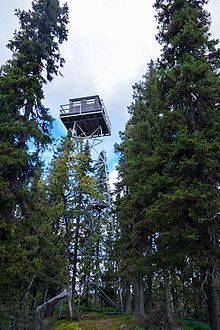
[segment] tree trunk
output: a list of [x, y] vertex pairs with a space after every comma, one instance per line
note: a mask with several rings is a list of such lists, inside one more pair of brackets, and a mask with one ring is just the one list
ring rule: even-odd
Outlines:
[[138, 315], [139, 313], [139, 307], [140, 297], [139, 282], [138, 278], [139, 277], [135, 278], [133, 282], [134, 298], [134, 313]]
[[77, 263], [78, 255], [78, 250], [79, 232], [79, 219], [77, 219], [76, 229], [75, 242], [73, 255], [72, 274], [72, 291], [71, 300], [72, 314], [71, 312], [70, 319], [73, 320], [77, 320], [77, 315], [75, 303], [76, 284]]
[[[69, 316], [71, 320], [77, 320], [77, 313], [75, 303], [76, 284], [77, 268], [78, 255], [79, 239], [79, 228], [80, 224], [81, 210], [82, 194], [80, 192], [78, 202], [79, 211], [79, 215], [77, 217], [76, 222], [76, 226], [74, 242], [75, 243], [74, 246], [72, 262], [72, 275], [71, 294], [71, 305], [72, 311]], [[70, 305], [69, 303], [69, 307], [70, 309]]]
[[121, 307], [121, 311], [124, 312], [124, 306], [123, 293], [123, 289], [121, 285], [121, 279], [119, 279], [118, 296], [119, 294], [119, 304]]
[[40, 330], [42, 321], [48, 313], [54, 306], [55, 305], [64, 299], [68, 296], [68, 294], [67, 290], [64, 290], [62, 293], [56, 296], [48, 301], [37, 307], [35, 314], [34, 325], [34, 330]]
[[100, 242], [101, 241], [97, 240], [95, 248], [95, 253], [96, 257], [95, 262], [95, 282], [96, 284], [95, 289], [94, 304], [96, 308], [98, 307], [99, 299], [98, 291], [97, 288], [99, 284], [98, 281], [100, 276], [99, 271], [100, 273], [100, 264], [99, 260], [100, 250]]
[[[146, 310], [147, 314], [150, 314], [152, 312], [153, 304], [153, 276], [152, 272], [149, 272], [148, 270], [147, 275], [146, 282], [147, 286], [146, 299]], [[152, 256], [153, 252], [153, 234], [149, 235], [148, 240], [147, 252], [149, 256]]]
[[59, 320], [61, 320], [62, 316], [62, 315], [63, 301], [64, 300], [62, 300], [59, 305], [58, 319]]
[[209, 319], [210, 325], [212, 330], [219, 330], [220, 328], [220, 298], [218, 294], [217, 295], [218, 289], [219, 287], [220, 289], [220, 283], [219, 274], [215, 274], [217, 275], [215, 277], [210, 275], [209, 280], [208, 278], [207, 297], [207, 303], [208, 307]]
[[88, 306], [89, 300], [89, 282], [90, 272], [86, 274], [85, 274], [83, 278], [82, 284], [83, 290], [82, 295], [83, 305], [84, 303], [87, 307]]
[[126, 301], [125, 306], [125, 314], [131, 314], [132, 312], [132, 306], [131, 304], [132, 300], [131, 291], [131, 287], [130, 282], [126, 282], [125, 293], [126, 294], [125, 297], [126, 300], [124, 301]]
[[169, 272], [165, 270], [164, 273], [164, 280], [165, 298], [166, 317], [167, 326], [168, 330], [174, 330], [176, 329], [174, 316], [173, 305], [173, 301], [171, 291], [170, 281], [170, 277]]
[[153, 276], [149, 275], [147, 277], [147, 289], [146, 304], [146, 308], [147, 314], [151, 313], [152, 309], [152, 277]]
[[145, 316], [145, 300], [144, 289], [144, 285], [143, 276], [140, 276], [139, 281], [139, 285], [140, 295], [139, 293], [140, 298], [139, 313], [140, 315]]
[[143, 276], [138, 276], [140, 277], [135, 278], [134, 282], [134, 286], [135, 302], [135, 314], [143, 316], [145, 316], [145, 304], [144, 289]]
[[73, 320], [73, 313], [72, 298], [72, 291], [71, 293], [68, 297], [68, 307], [69, 319], [72, 320]]
[[98, 306], [98, 291], [97, 286], [98, 288], [98, 283], [97, 279], [95, 279], [95, 283], [96, 283], [94, 290], [94, 305], [96, 309]]

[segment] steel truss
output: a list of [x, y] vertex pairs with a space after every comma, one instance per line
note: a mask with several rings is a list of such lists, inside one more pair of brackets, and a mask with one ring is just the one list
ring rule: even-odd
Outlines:
[[[103, 135], [101, 126], [98, 127], [89, 135], [85, 132], [79, 122], [74, 121], [72, 129], [72, 140], [74, 144], [78, 140], [88, 143], [91, 155], [97, 155], [101, 161], [99, 165], [100, 169], [102, 166], [104, 173], [104, 177], [105, 181], [103, 183], [106, 188], [106, 190], [103, 195], [103, 200], [101, 201], [92, 197], [89, 202], [90, 203], [89, 207], [91, 216], [91, 223], [87, 230], [93, 233], [95, 228], [94, 224], [97, 220], [97, 219], [102, 217], [104, 213], [108, 212], [111, 205], [111, 196], [109, 190], [108, 174], [107, 169], [106, 159], [104, 156], [104, 151], [102, 148], [102, 153], [99, 152], [97, 147], [103, 143]], [[102, 274], [102, 270], [100, 269], [88, 277], [87, 282], [89, 289], [87, 290], [97, 290], [99, 294], [107, 303], [121, 311], [123, 310], [121, 294], [121, 288], [119, 282], [114, 282], [114, 286], [117, 286], [117, 291], [119, 296], [120, 304], [116, 303], [105, 293], [100, 285], [103, 284], [101, 280]], [[93, 261], [97, 256], [85, 254], [81, 250], [78, 256], [79, 263], [84, 258], [88, 258]], [[99, 255], [99, 259], [104, 266], [104, 262], [106, 262], [107, 255], [103, 253]], [[113, 233], [113, 225], [112, 220], [110, 215], [110, 224]], [[78, 278], [78, 282], [80, 282], [80, 278]]]

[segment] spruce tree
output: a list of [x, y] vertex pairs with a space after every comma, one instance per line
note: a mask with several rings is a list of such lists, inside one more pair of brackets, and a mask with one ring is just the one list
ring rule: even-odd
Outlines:
[[[59, 46], [67, 37], [68, 9], [67, 5], [61, 7], [58, 0], [41, 0], [32, 2], [32, 9], [27, 11], [17, 10], [16, 14], [20, 24], [20, 30], [14, 33], [13, 39], [9, 41], [8, 47], [12, 52], [12, 58], [1, 67], [0, 74], [0, 105], [1, 109], [0, 118], [0, 217], [1, 255], [0, 264], [1, 271], [0, 290], [1, 302], [0, 307], [3, 323], [8, 315], [14, 324], [15, 328], [28, 327], [28, 323], [24, 324], [26, 315], [34, 308], [34, 301], [39, 302], [42, 298], [42, 291], [37, 288], [37, 283], [44, 282], [43, 288], [47, 287], [46, 282], [50, 283], [52, 275], [56, 278], [56, 272], [53, 268], [57, 254], [55, 252], [56, 238], [53, 234], [45, 202], [46, 198], [41, 180], [41, 167], [40, 156], [52, 139], [50, 131], [52, 126], [52, 118], [43, 103], [44, 95], [43, 86], [59, 73], [59, 68], [63, 66], [64, 60], [59, 53]], [[54, 264], [51, 258], [51, 265], [47, 268], [46, 264], [50, 253], [55, 257]], [[31, 291], [33, 298], [32, 303], [27, 296]]]
[[[210, 21], [209, 15], [204, 9], [205, 1], [174, 0], [170, 1], [159, 0], [154, 4], [158, 12], [157, 18], [159, 23], [157, 39], [163, 46], [161, 58], [158, 62], [156, 73], [156, 83], [152, 85], [152, 69], [150, 78], [144, 83], [136, 85], [133, 104], [130, 109], [131, 117], [122, 136], [122, 143], [117, 148], [121, 155], [119, 162], [119, 170], [120, 174], [118, 212], [120, 232], [121, 267], [122, 275], [132, 277], [132, 268], [138, 275], [143, 274], [144, 281], [149, 284], [147, 290], [154, 285], [154, 292], [158, 294], [156, 301], [160, 300], [161, 308], [165, 313], [165, 320], [171, 330], [175, 328], [173, 312], [182, 313], [180, 304], [184, 304], [186, 314], [190, 310], [189, 305], [194, 306], [194, 314], [189, 317], [197, 317], [202, 312], [204, 316], [205, 309], [198, 308], [198, 298], [201, 306], [207, 306], [211, 327], [215, 330], [219, 328], [218, 310], [219, 306], [219, 175], [219, 127], [220, 123], [218, 98], [220, 94], [219, 65], [219, 52], [216, 46], [219, 42], [210, 39], [209, 29]], [[144, 260], [151, 271], [143, 270]], [[192, 301], [186, 301], [186, 294], [190, 294]], [[184, 290], [182, 282], [188, 286]], [[163, 294], [159, 289], [163, 285]], [[183, 301], [179, 301], [181, 295]]]
[[151, 218], [146, 217], [146, 211], [148, 207], [157, 196], [157, 192], [155, 186], [159, 179], [157, 175], [154, 174], [158, 167], [157, 159], [154, 152], [157, 145], [158, 137], [158, 123], [160, 112], [160, 89], [157, 71], [152, 62], [143, 81], [134, 86], [134, 100], [129, 109], [131, 117], [122, 136], [123, 142], [115, 148], [120, 153], [119, 168], [119, 176], [118, 191], [119, 195], [117, 208], [118, 212], [119, 222], [120, 238], [117, 244], [120, 251], [121, 259], [121, 275], [124, 280], [127, 299], [126, 305], [129, 306], [131, 283], [135, 292], [135, 313], [145, 315], [144, 292], [143, 280], [148, 283], [148, 307], [153, 303], [150, 299], [152, 292], [151, 282], [152, 280], [152, 236], [156, 229], [156, 225], [152, 223]]
[[160, 69], [163, 101], [161, 105], [162, 111], [160, 123], [160, 144], [157, 151], [161, 161], [161, 175], [165, 184], [165, 190], [159, 190], [159, 197], [148, 211], [148, 215], [154, 219], [160, 219], [161, 228], [157, 243], [160, 245], [161, 257], [167, 268], [176, 267], [190, 269], [189, 259], [197, 266], [201, 276], [201, 284], [206, 292], [210, 323], [213, 330], [220, 327], [218, 315], [219, 300], [217, 287], [219, 286], [219, 217], [219, 175], [220, 171], [219, 162], [219, 133], [220, 124], [219, 103], [218, 99], [220, 94], [219, 64], [219, 56], [216, 47], [218, 41], [210, 39], [209, 27], [210, 23], [210, 16], [204, 9], [205, 1], [184, 0], [162, 1], [158, 0], [155, 4], [159, 26], [158, 31], [158, 40], [163, 46], [163, 51], [160, 62]]
[[43, 85], [52, 80], [54, 75], [59, 74], [59, 68], [63, 66], [64, 60], [61, 56], [59, 50], [59, 46], [67, 37], [68, 9], [67, 5], [60, 7], [58, 0], [49, 1], [47, 0], [32, 1], [32, 10], [25, 11], [17, 10], [15, 15], [19, 18], [20, 30], [15, 33], [13, 39], [9, 41], [7, 46], [12, 52], [12, 59], [1, 67], [0, 82], [0, 104], [1, 108], [0, 121], [0, 209], [1, 219], [8, 220], [12, 217], [17, 204], [22, 204], [22, 201], [25, 197], [25, 189], [21, 189], [23, 185], [27, 184], [33, 173], [39, 152], [44, 149], [51, 140], [50, 130], [52, 123], [52, 119], [47, 108], [43, 104], [44, 94], [43, 89]]

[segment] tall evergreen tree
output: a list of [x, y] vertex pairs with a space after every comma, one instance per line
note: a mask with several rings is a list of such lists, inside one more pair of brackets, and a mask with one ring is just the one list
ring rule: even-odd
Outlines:
[[[7, 315], [16, 323], [15, 328], [29, 325], [23, 323], [29, 308], [34, 309], [34, 299], [39, 302], [42, 291], [37, 289], [39, 296], [35, 297], [29, 307], [29, 294], [35, 290], [38, 282], [50, 282], [53, 270], [49, 271], [50, 267], [45, 267], [50, 251], [55, 257], [54, 246], [56, 239], [52, 231], [44, 201], [46, 197], [40, 181], [41, 165], [39, 160], [41, 151], [45, 149], [52, 139], [50, 132], [52, 125], [52, 119], [47, 108], [43, 104], [44, 95], [43, 86], [59, 73], [59, 68], [63, 66], [64, 60], [59, 53], [59, 46], [67, 37], [68, 9], [67, 5], [61, 7], [58, 0], [41, 0], [32, 2], [32, 9], [27, 11], [17, 10], [16, 14], [20, 23], [20, 30], [15, 33], [13, 39], [9, 42], [8, 47], [12, 52], [12, 59], [8, 61], [1, 68], [0, 77], [0, 204], [1, 270], [0, 290], [1, 300], [0, 308], [1, 312], [1, 319], [5, 319]], [[52, 259], [50, 266], [54, 265]], [[45, 287], [46, 283], [41, 286]], [[39, 180], [39, 184], [35, 183]]]
[[220, 119], [218, 98], [220, 94], [219, 57], [216, 47], [218, 41], [210, 39], [209, 27], [210, 23], [210, 16], [203, 8], [207, 1], [158, 1], [154, 4], [158, 14], [159, 29], [158, 34], [158, 40], [163, 46], [163, 52], [160, 64], [161, 79], [163, 90], [163, 108], [160, 129], [161, 146], [158, 148], [162, 164], [161, 173], [165, 180], [168, 189], [160, 194], [159, 198], [149, 211], [150, 215], [161, 219], [161, 225], [160, 242], [170, 258], [175, 253], [176, 257], [175, 264], [180, 264], [182, 260], [187, 267], [187, 258], [194, 260], [202, 273], [201, 280], [207, 282], [206, 286], [210, 321], [212, 329], [218, 329], [220, 320], [218, 316], [219, 300], [216, 288], [219, 284], [219, 196], [219, 176], [220, 172], [219, 161], [219, 132]]
[[[220, 124], [219, 109], [220, 82], [219, 77], [219, 51], [215, 48], [218, 42], [210, 39], [209, 29], [210, 21], [209, 15], [204, 9], [205, 1], [174, 0], [170, 1], [158, 0], [155, 4], [158, 14], [157, 18], [159, 23], [157, 40], [163, 45], [163, 52], [158, 64], [156, 84], [152, 85], [151, 78], [143, 85], [136, 86], [136, 99], [131, 108], [131, 117], [122, 136], [123, 142], [117, 149], [122, 153], [119, 163], [119, 170], [121, 181], [118, 186], [121, 191], [118, 207], [121, 239], [122, 261], [121, 265], [125, 276], [131, 273], [129, 259], [134, 258], [133, 266], [139, 276], [143, 270], [144, 260], [150, 262], [151, 275], [145, 268], [143, 276], [145, 283], [149, 280], [147, 291], [152, 285], [152, 279], [158, 287], [156, 280], [160, 277], [164, 290], [166, 320], [170, 329], [175, 328], [173, 321], [173, 311], [181, 311], [181, 304], [178, 300], [179, 294], [185, 294], [179, 280], [186, 284], [193, 294], [191, 297], [196, 300], [200, 293], [200, 305], [204, 304], [206, 297], [210, 323], [213, 330], [219, 329], [219, 306], [219, 175], [219, 137], [218, 133]], [[194, 304], [195, 318], [198, 307]], [[135, 296], [140, 294], [134, 290]], [[145, 257], [151, 256], [150, 260]], [[150, 89], [153, 93], [149, 94]]]
[[42, 102], [44, 98], [43, 85], [52, 80], [54, 75], [59, 74], [59, 66], [63, 67], [64, 60], [61, 56], [59, 50], [59, 46], [67, 37], [68, 9], [67, 5], [60, 7], [58, 0], [49, 1], [47, 0], [32, 1], [32, 10], [27, 11], [17, 10], [16, 14], [19, 19], [20, 25], [20, 30], [14, 34], [13, 39], [9, 42], [8, 47], [12, 52], [12, 59], [2, 66], [0, 78], [0, 104], [1, 108], [0, 123], [0, 209], [1, 219], [7, 220], [12, 217], [17, 204], [21, 204], [25, 196], [25, 189], [21, 189], [23, 184], [27, 184], [27, 180], [32, 176], [36, 162], [36, 158], [40, 150], [46, 146], [51, 140], [50, 131], [52, 119]]
[[3, 237], [4, 232], [1, 230], [1, 256], [0, 261], [1, 265], [0, 286], [0, 322], [3, 329], [7, 328], [7, 322], [11, 321], [11, 327], [18, 329], [29, 329], [31, 326], [34, 312], [36, 307], [44, 302], [49, 297], [53, 296], [66, 281], [65, 275], [66, 263], [60, 238], [54, 230], [51, 206], [48, 199], [47, 188], [41, 177], [41, 169], [39, 168], [29, 185], [28, 190], [29, 197], [28, 208], [24, 214], [17, 206], [13, 223], [4, 227], [7, 231], [7, 235]]
[[[153, 303], [150, 301], [151, 293], [152, 270], [150, 265], [152, 262], [152, 235], [156, 230], [152, 223], [151, 218], [146, 217], [146, 210], [158, 194], [154, 187], [159, 178], [155, 173], [158, 167], [157, 157], [154, 152], [158, 141], [158, 128], [157, 124], [159, 119], [160, 110], [159, 106], [160, 102], [160, 90], [157, 71], [152, 62], [149, 66], [149, 70], [144, 78], [144, 81], [139, 83], [134, 86], [134, 101], [129, 110], [132, 117], [127, 124], [121, 145], [116, 147], [121, 154], [119, 162], [119, 170], [120, 180], [118, 186], [120, 196], [118, 200], [118, 210], [120, 234], [121, 236], [118, 245], [121, 252], [122, 263], [121, 264], [122, 278], [124, 277], [127, 288], [133, 285], [135, 292], [135, 312], [142, 315], [145, 313], [144, 294], [144, 288], [143, 281], [146, 280], [148, 284], [148, 307]], [[130, 289], [127, 289], [127, 299], [130, 300]], [[127, 309], [130, 310], [130, 303], [127, 303]], [[147, 270], [147, 262], [149, 265]]]

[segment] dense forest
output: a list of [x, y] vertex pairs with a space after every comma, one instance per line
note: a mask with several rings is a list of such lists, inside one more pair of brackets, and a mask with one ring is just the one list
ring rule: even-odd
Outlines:
[[130, 117], [124, 131], [120, 132], [121, 142], [114, 147], [118, 157], [118, 181], [114, 192], [110, 193], [106, 154], [102, 149], [95, 161], [87, 138], [74, 138], [70, 129], [54, 148], [52, 162], [44, 164], [44, 151], [51, 147], [53, 140], [52, 132], [53, 119], [48, 108], [44, 104], [44, 87], [58, 75], [65, 62], [60, 52], [59, 46], [68, 39], [68, 4], [61, 6], [58, 0], [33, 0], [31, 9], [27, 11], [19, 10], [15, 11], [21, 25], [7, 45], [13, 57], [1, 66], [0, 75], [0, 320], [0, 329], [41, 329], [44, 318], [54, 317], [75, 320], [79, 318], [80, 310], [110, 310], [115, 313], [136, 317], [141, 329], [165, 329], [170, 330], [185, 329], [182, 320], [201, 321], [205, 329], [220, 330], [220, 324], [220, 101], [220, 52], [217, 40], [211, 39], [210, 28], [211, 19], [204, 6], [209, 0], [156, 0], [154, 5], [158, 27], [156, 38], [162, 49], [160, 58], [150, 61], [142, 80], [133, 85], [133, 100], [129, 108]]

